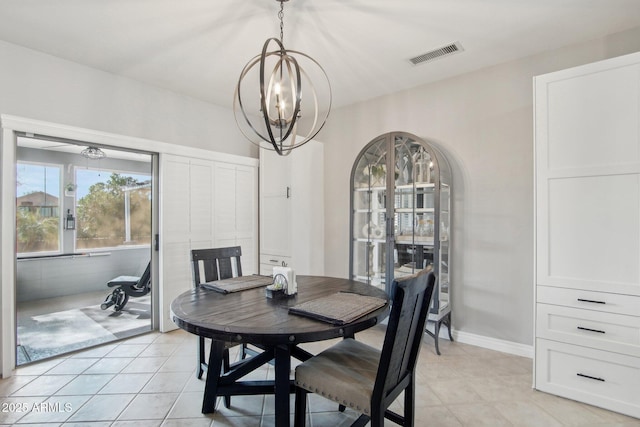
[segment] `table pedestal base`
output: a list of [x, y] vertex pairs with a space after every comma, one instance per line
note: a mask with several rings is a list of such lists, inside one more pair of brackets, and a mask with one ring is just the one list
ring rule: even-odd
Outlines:
[[[202, 408], [202, 413], [214, 413], [216, 401], [218, 396], [255, 395], [275, 394], [275, 406], [276, 426], [289, 426], [290, 402], [289, 395], [295, 392], [294, 381], [290, 379], [291, 361], [291, 356], [302, 361], [307, 360], [313, 355], [294, 345], [280, 345], [264, 347], [263, 352], [230, 365], [229, 370], [223, 373], [222, 366], [224, 355], [224, 342], [213, 339], [210, 352]], [[275, 380], [247, 381], [239, 381], [243, 377], [271, 360], [275, 361]]]

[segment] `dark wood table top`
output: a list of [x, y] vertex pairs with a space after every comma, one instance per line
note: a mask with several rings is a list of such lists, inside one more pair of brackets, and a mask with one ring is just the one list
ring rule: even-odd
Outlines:
[[297, 304], [342, 291], [388, 299], [384, 290], [354, 280], [316, 276], [297, 276], [298, 293], [295, 297], [284, 299], [270, 299], [265, 297], [265, 288], [258, 288], [232, 293], [224, 294], [199, 287], [179, 295], [171, 304], [171, 315], [174, 322], [181, 328], [194, 334], [218, 340], [270, 345], [285, 344], [294, 344], [348, 336], [372, 326], [384, 319], [389, 314], [389, 304], [347, 325], [339, 326], [293, 314], [288, 314], [288, 308]]

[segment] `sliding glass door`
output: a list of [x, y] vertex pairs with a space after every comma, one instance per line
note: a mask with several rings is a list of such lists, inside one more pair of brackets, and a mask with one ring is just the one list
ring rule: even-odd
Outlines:
[[152, 252], [152, 207], [154, 202], [153, 157], [152, 153], [134, 152], [50, 138], [18, 135], [16, 151], [16, 237], [17, 257], [16, 288], [17, 336], [16, 360], [19, 365], [146, 332], [152, 329], [151, 277], [149, 271]]

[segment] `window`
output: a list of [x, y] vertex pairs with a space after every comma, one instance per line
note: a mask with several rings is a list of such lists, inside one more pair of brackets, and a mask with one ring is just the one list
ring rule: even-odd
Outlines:
[[126, 245], [149, 245], [151, 241], [151, 176], [147, 174], [140, 174], [123, 172], [119, 173], [111, 170], [82, 169], [78, 168], [76, 172], [76, 210], [77, 216], [76, 239], [76, 250], [87, 249], [110, 248]]
[[62, 167], [57, 165], [17, 162], [16, 214], [17, 248], [18, 254], [41, 252], [59, 252], [61, 239], [60, 206], [61, 179]]

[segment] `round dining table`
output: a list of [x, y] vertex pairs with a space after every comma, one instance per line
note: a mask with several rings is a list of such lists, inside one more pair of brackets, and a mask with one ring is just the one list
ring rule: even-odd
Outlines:
[[[353, 337], [358, 332], [379, 324], [389, 313], [389, 298], [384, 290], [367, 284], [347, 279], [318, 276], [297, 276], [298, 292], [293, 296], [282, 298], [267, 298], [264, 287], [229, 293], [222, 293], [199, 286], [178, 296], [171, 304], [171, 317], [179, 327], [193, 334], [213, 339], [209, 359], [202, 408], [202, 413], [213, 413], [217, 396], [275, 394], [275, 423], [277, 427], [288, 426], [290, 414], [290, 395], [294, 390], [293, 382], [290, 378], [291, 356], [303, 361], [314, 356], [297, 345], [302, 343], [339, 338]], [[381, 298], [387, 301], [385, 305], [348, 323], [336, 324], [290, 313], [289, 308], [305, 302], [332, 295], [340, 292], [345, 292]], [[227, 372], [221, 373], [225, 342], [247, 343], [259, 349], [255, 355], [232, 364]], [[246, 381], [241, 378], [271, 360], [275, 366], [275, 380]]]

